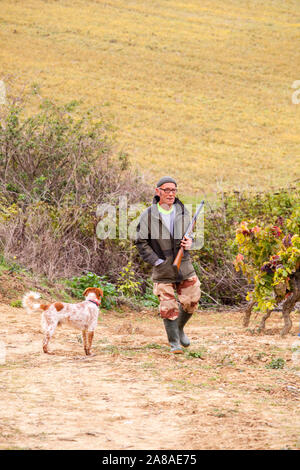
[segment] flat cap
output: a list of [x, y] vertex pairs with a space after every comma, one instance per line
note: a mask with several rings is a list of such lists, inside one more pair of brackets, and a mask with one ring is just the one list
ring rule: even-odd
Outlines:
[[168, 176], [165, 176], [161, 178], [158, 182], [156, 187], [158, 188], [159, 187], [166, 183], [174, 183], [177, 188], [177, 184], [176, 182], [173, 178]]

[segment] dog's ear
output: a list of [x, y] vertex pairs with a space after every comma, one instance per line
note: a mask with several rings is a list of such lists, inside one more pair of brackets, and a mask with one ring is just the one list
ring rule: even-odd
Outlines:
[[85, 298], [88, 294], [93, 288], [89, 287], [87, 288], [86, 288], [83, 294], [83, 295]]
[[99, 288], [95, 288], [96, 294], [98, 298], [102, 298], [103, 297], [103, 293], [102, 289]]

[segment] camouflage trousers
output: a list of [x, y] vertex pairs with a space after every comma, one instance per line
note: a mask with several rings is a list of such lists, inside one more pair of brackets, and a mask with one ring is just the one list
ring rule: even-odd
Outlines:
[[161, 318], [175, 320], [179, 315], [179, 306], [176, 297], [176, 292], [177, 294], [179, 303], [182, 305], [183, 310], [192, 315], [196, 309], [201, 296], [200, 282], [197, 276], [194, 276], [179, 283], [154, 283], [153, 288], [153, 293], [158, 296], [160, 302], [159, 309]]

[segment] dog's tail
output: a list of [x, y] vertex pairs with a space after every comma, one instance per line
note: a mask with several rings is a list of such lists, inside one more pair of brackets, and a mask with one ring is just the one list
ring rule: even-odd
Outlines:
[[40, 298], [40, 294], [36, 292], [30, 291], [23, 296], [22, 302], [22, 306], [26, 309], [27, 313], [33, 313], [40, 310], [47, 310], [49, 307], [49, 305], [39, 303], [38, 300]]

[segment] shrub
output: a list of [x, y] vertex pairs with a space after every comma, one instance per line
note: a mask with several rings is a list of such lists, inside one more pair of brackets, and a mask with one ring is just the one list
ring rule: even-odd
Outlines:
[[[291, 214], [299, 205], [300, 199], [299, 194], [300, 184], [272, 192], [252, 194], [244, 192], [237, 192], [218, 194], [218, 199], [214, 207], [206, 203], [204, 233], [204, 247], [198, 252], [192, 253], [195, 270], [201, 281], [203, 293], [201, 299], [201, 304], [209, 303], [213, 300], [218, 303], [232, 305], [244, 302], [249, 288], [253, 286], [253, 280], [248, 278], [242, 270], [236, 271], [232, 261], [239, 253], [239, 246], [236, 236], [236, 231], [242, 221], [251, 221], [251, 228], [258, 224], [274, 226], [283, 219], [295, 225], [299, 224], [297, 217], [291, 220]], [[291, 231], [292, 225], [288, 229]]]
[[0, 247], [7, 258], [17, 258], [20, 263], [37, 273], [46, 275], [50, 279], [75, 276], [87, 271], [92, 271], [100, 275], [110, 274], [112, 279], [116, 279], [120, 271], [130, 258], [130, 254], [120, 248], [118, 240], [99, 240], [96, 233], [98, 204], [107, 203], [117, 204], [119, 196], [126, 195], [129, 203], [142, 202], [150, 193], [149, 188], [141, 176], [131, 169], [127, 154], [114, 154], [113, 143], [108, 134], [108, 125], [102, 122], [95, 122], [94, 116], [88, 111], [79, 117], [74, 114], [78, 103], [73, 102], [67, 105], [59, 106], [47, 100], [42, 100], [39, 110], [33, 115], [27, 118], [28, 111], [23, 100], [12, 99], [7, 106], [2, 106], [0, 112]]
[[159, 300], [157, 296], [153, 293], [153, 283], [151, 280], [147, 280], [146, 283], [146, 287], [145, 291], [143, 295], [143, 305], [146, 307], [151, 308], [155, 308], [159, 306]]
[[132, 266], [132, 262], [130, 261], [120, 272], [117, 284], [118, 285], [117, 290], [126, 297], [133, 297], [139, 294], [140, 292], [140, 288], [141, 282], [137, 281], [136, 278], [135, 272], [133, 270]]
[[108, 281], [106, 276], [99, 276], [94, 273], [88, 271], [88, 273], [79, 277], [74, 277], [70, 280], [67, 280], [66, 283], [68, 285], [73, 296], [81, 300], [83, 297], [82, 295], [86, 288], [91, 287], [97, 287], [102, 289], [103, 293], [103, 298], [101, 304], [102, 308], [109, 309], [116, 305], [117, 292], [116, 288], [113, 284]]
[[298, 204], [291, 214], [289, 218], [285, 219], [281, 217], [277, 221], [277, 225], [273, 224], [262, 224], [258, 225], [257, 220], [249, 221], [243, 221], [238, 228], [236, 232], [236, 241], [239, 248], [239, 254], [237, 255], [234, 263], [237, 270], [242, 270], [247, 277], [249, 282], [254, 282], [254, 288], [252, 292], [247, 294], [247, 299], [257, 302], [257, 309], [264, 311], [273, 309], [275, 304], [284, 299], [290, 291], [290, 279], [300, 268], [300, 210]]

